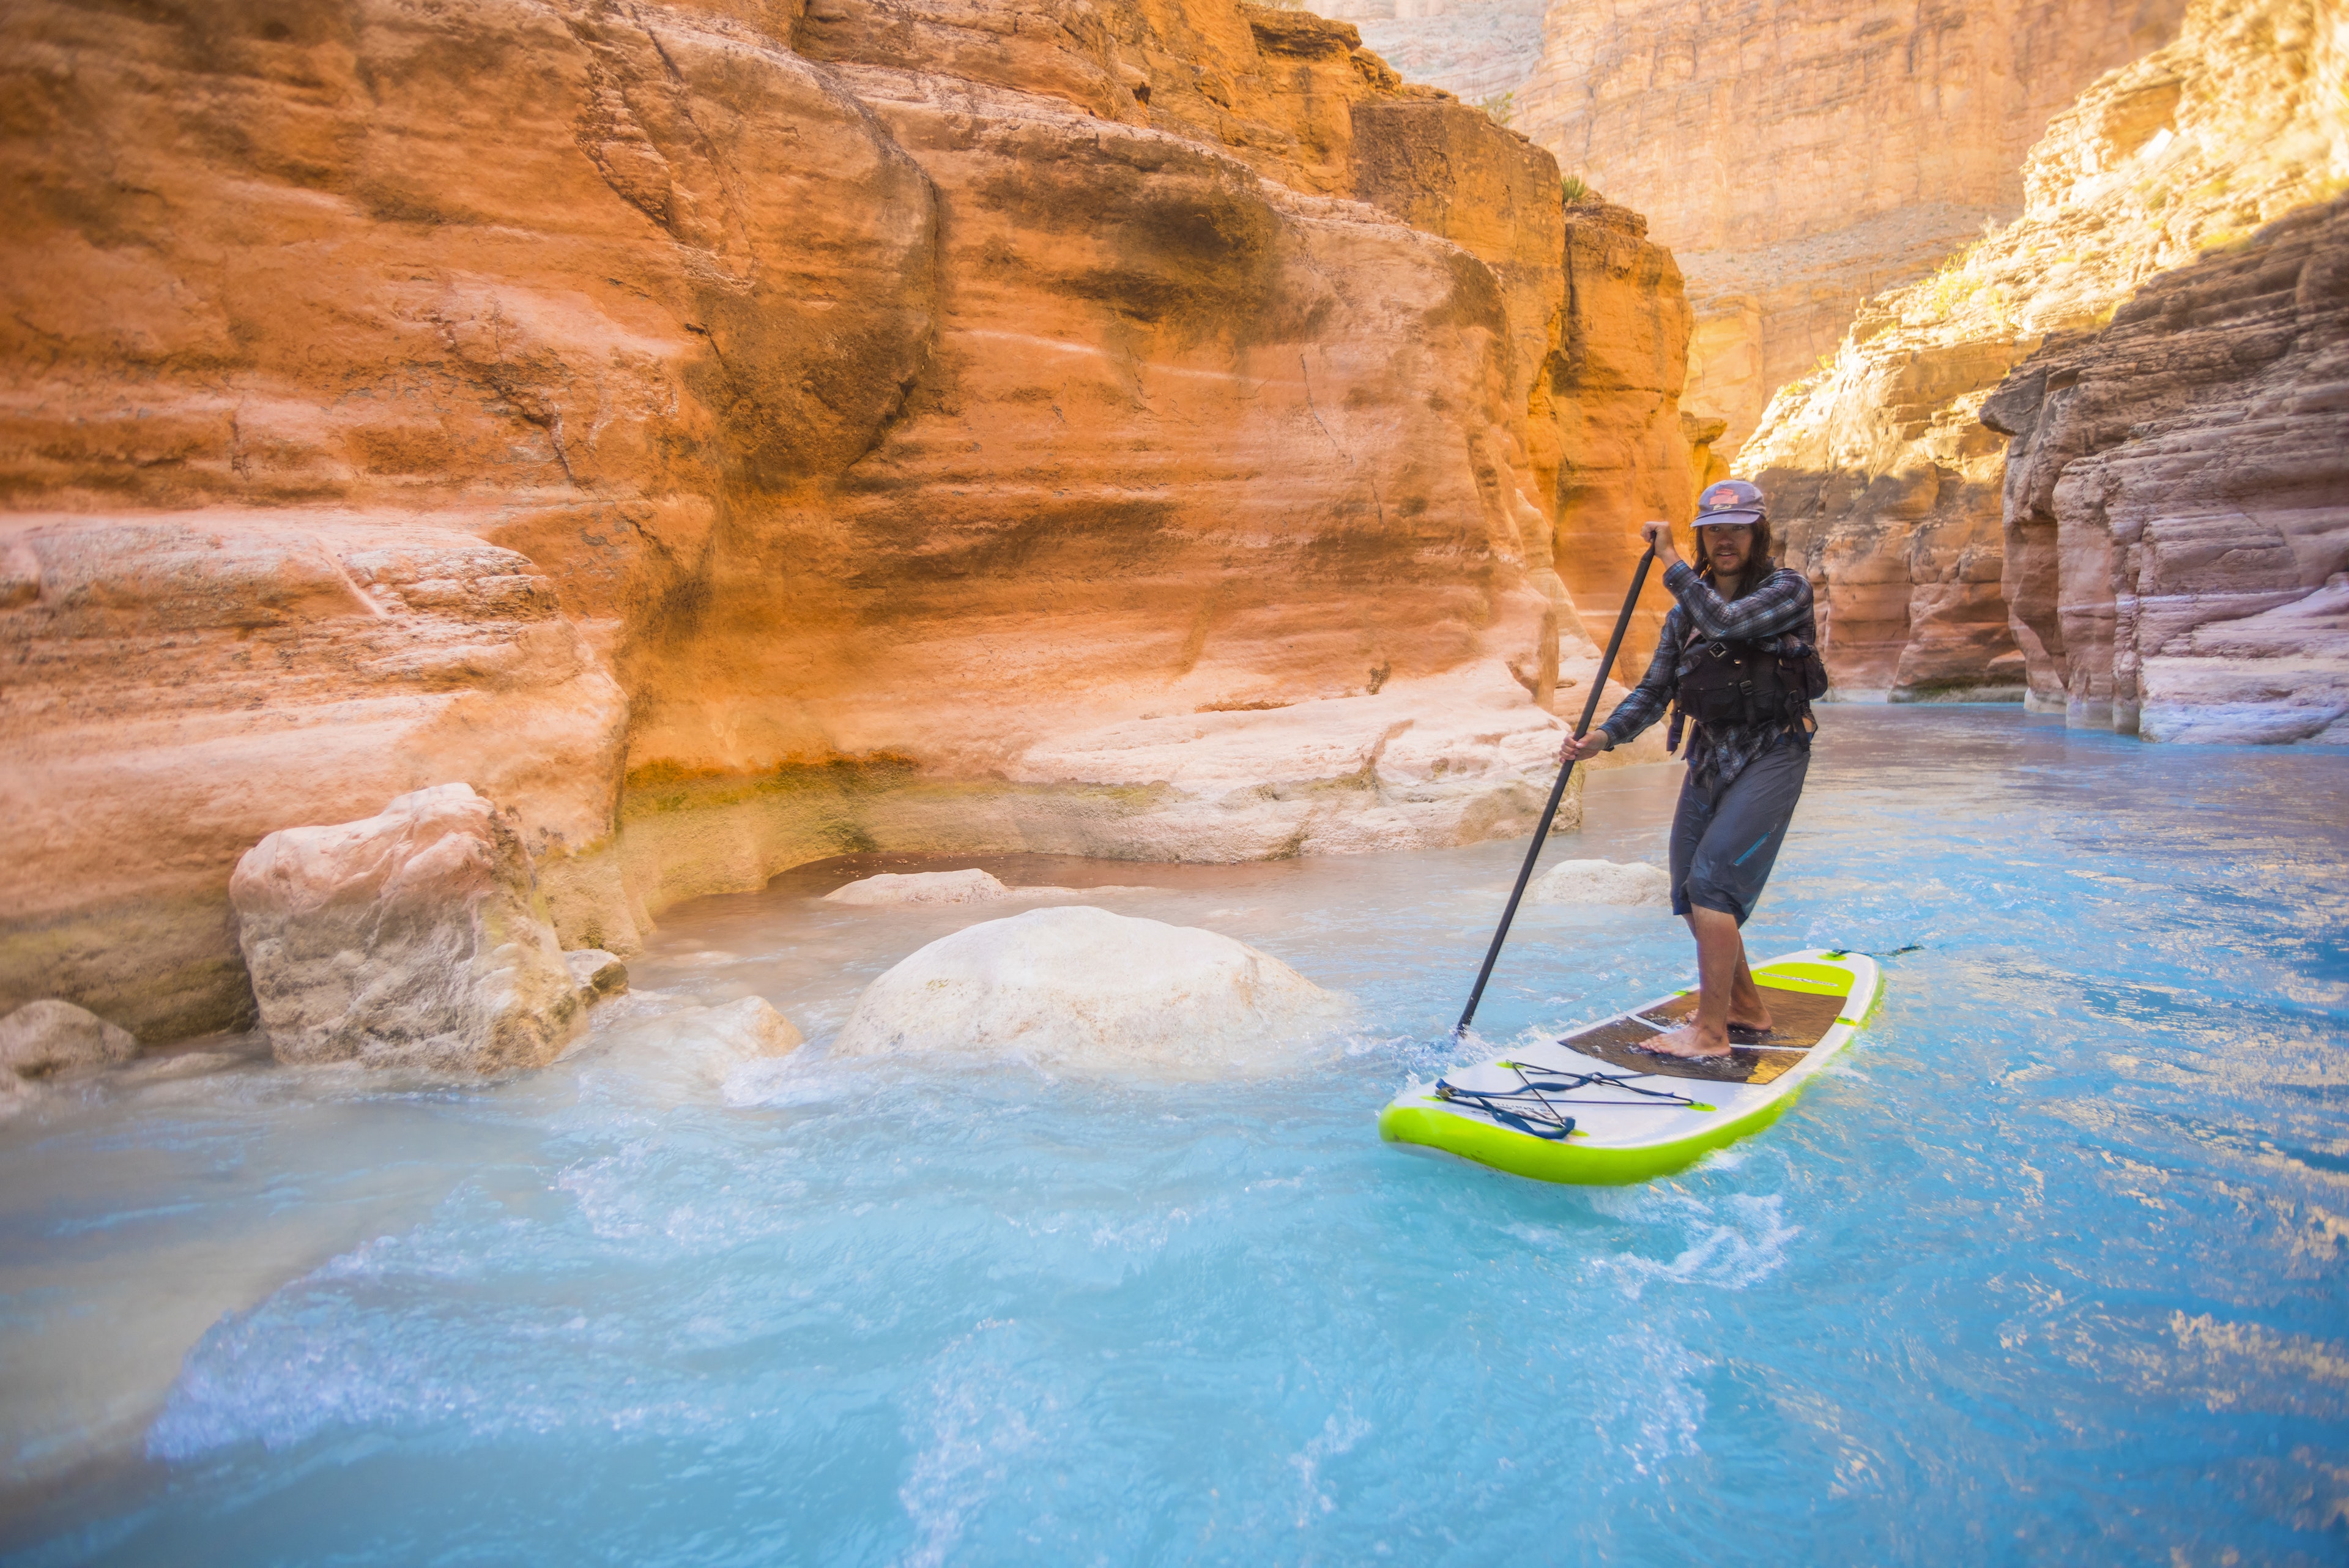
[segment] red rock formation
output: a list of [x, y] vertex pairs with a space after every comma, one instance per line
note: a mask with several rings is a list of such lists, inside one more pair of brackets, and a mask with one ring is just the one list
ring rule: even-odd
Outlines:
[[[1454, 841], [1529, 823], [1555, 725], [1505, 668], [1535, 670], [1565, 597], [1551, 571], [1562, 474], [1583, 463], [1663, 496], [1688, 482], [1671, 378], [1678, 285], [1653, 246], [1574, 276], [1550, 160], [1444, 95], [1405, 88], [1340, 24], [1213, 0], [820, 0], [809, 6], [305, 0], [269, 13], [146, 13], [37, 0], [4, 18], [10, 292], [0, 418], [9, 570], [0, 590], [10, 806], [36, 829], [6, 883], [0, 1001], [67, 995], [156, 1038], [233, 1022], [247, 1001], [225, 920], [227, 869], [267, 829], [367, 815], [401, 791], [460, 778], [520, 814], [564, 940], [626, 950], [662, 906], [846, 847], [1032, 847], [1229, 855]], [[1216, 725], [1238, 732], [1195, 787], [1138, 768]], [[1613, 335], [1648, 344], [1637, 372], [1574, 347]]]
[[2013, 438], [2005, 481], [2006, 589], [2029, 666], [2034, 705], [2064, 710], [2073, 721], [2167, 740], [2349, 742], [2349, 197], [2292, 213], [2240, 245], [2152, 280], [2094, 335], [2051, 342], [2018, 367], [1982, 407], [1983, 423]]

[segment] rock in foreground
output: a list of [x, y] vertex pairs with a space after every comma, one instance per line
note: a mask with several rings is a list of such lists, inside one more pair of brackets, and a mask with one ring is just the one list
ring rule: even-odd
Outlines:
[[868, 987], [832, 1050], [842, 1057], [932, 1050], [1019, 1058], [1046, 1071], [1203, 1080], [1276, 1072], [1294, 1063], [1303, 1047], [1350, 1012], [1348, 999], [1317, 986], [1276, 959], [1220, 934], [1079, 906], [1032, 911], [968, 928], [920, 949]]
[[1602, 860], [1572, 860], [1557, 864], [1536, 881], [1530, 890], [1534, 902], [1547, 904], [1619, 906], [1661, 906], [1670, 904], [1670, 877], [1662, 870], [1642, 863], [1619, 864]]
[[17, 1008], [0, 1020], [0, 1064], [12, 1076], [34, 1078], [77, 1067], [102, 1065], [128, 1060], [138, 1053], [138, 1042], [129, 1033], [78, 1006], [59, 1000], [42, 1000]]
[[270, 834], [241, 859], [230, 888], [263, 1026], [280, 1062], [301, 1064], [340, 1062], [485, 1073], [543, 1064], [574, 1037], [585, 1017], [585, 1002], [535, 896], [529, 857], [509, 821], [465, 784], [448, 784], [397, 797], [376, 817], [339, 826], [291, 828]]

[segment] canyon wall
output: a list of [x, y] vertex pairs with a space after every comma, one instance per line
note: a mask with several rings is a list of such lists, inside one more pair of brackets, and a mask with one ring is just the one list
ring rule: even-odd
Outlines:
[[2021, 209], [2023, 156], [2053, 117], [2095, 77], [2171, 40], [2183, 0], [1993, 0], [1982, 4], [1896, 4], [1891, 0], [1744, 0], [1729, 6], [1690, 0], [1550, 0], [1538, 69], [1517, 95], [1516, 124], [1557, 155], [1565, 172], [1644, 213], [1684, 271], [1696, 318], [1687, 407], [1724, 422], [1723, 455], [1734, 458], [1775, 390], [1830, 355], [1865, 298], [1930, 272], [1941, 258]]
[[2021, 364], [1982, 406], [1983, 423], [2014, 437], [2004, 485], [2007, 584], [2035, 706], [2064, 711], [2070, 721], [2164, 740], [2349, 742], [2349, 196], [2294, 212], [2248, 238], [2151, 281], [2095, 334], [2051, 341]]
[[21, 832], [0, 917], [0, 1003], [66, 996], [156, 1040], [236, 1023], [250, 1006], [224, 894], [235, 855], [272, 828], [365, 817], [404, 791], [460, 779], [517, 813], [564, 943], [629, 950], [662, 907], [846, 849], [1049, 849], [1128, 857], [1233, 858], [1460, 842], [1530, 826], [1558, 736], [1546, 701], [1589, 672], [1570, 591], [1620, 593], [1612, 519], [1687, 507], [1689, 451], [1675, 400], [1687, 318], [1675, 269], [1625, 214], [1563, 211], [1550, 156], [1444, 93], [1405, 86], [1340, 23], [1215, 0], [751, 0], [657, 5], [323, 0], [171, 13], [30, 0], [5, 14], [7, 284], [0, 410], [0, 728], [12, 755], [0, 791]]
[[1310, 9], [1324, 16], [1355, 24], [1365, 44], [1409, 79], [1447, 90], [1511, 123], [1516, 122], [1517, 97], [1541, 59], [1545, 0], [1309, 0]]
[[[2263, 516], [2251, 492], [2273, 483], [2285, 511], [2310, 505], [2329, 482], [2297, 474], [2323, 422], [2229, 430], [2229, 413], [2313, 393], [2328, 376], [2320, 322], [2333, 306], [2321, 286], [2299, 316], [2278, 317], [2273, 277], [2319, 275], [2283, 258], [2153, 299], [2194, 298], [2209, 323], [2133, 301], [2169, 270], [2261, 245], [2261, 226], [2333, 195], [2349, 177], [2349, 103], [2342, 93], [2344, 39], [2338, 12], [2305, 0], [2196, 0], [2177, 41], [2097, 81], [2053, 122], [2024, 164], [2025, 214], [1951, 260], [1931, 278], [1868, 301], [1826, 366], [1780, 390], [1742, 460], [1769, 490], [1791, 561], [1809, 571], [1818, 593], [1825, 649], [1837, 691], [1850, 697], [2022, 696], [2067, 708], [2070, 659], [2084, 659], [2078, 718], [2103, 722], [2112, 711], [2106, 644], [2079, 627], [2075, 643], [2058, 635], [2049, 492], [2064, 462], [2121, 442], [2132, 422], [2174, 413], [2204, 446], [2280, 441], [2302, 455], [2214, 459], [2234, 477], [2196, 480], [2181, 516], [2225, 493]], [[2050, 401], [2099, 413], [2093, 428], [2057, 414], [2044, 421], [2042, 452], [2013, 453], [2036, 477], [2016, 480], [2005, 432], [2035, 417], [2010, 398], [2012, 411], [1985, 423], [1983, 400], [2040, 348], [2099, 331], [2115, 334], [2078, 369], [2099, 390]], [[2240, 373], [2188, 367], [2208, 354], [2239, 358]], [[2302, 590], [2323, 581], [2321, 548], [2300, 565]], [[2108, 583], [2091, 595], [2112, 614]]]

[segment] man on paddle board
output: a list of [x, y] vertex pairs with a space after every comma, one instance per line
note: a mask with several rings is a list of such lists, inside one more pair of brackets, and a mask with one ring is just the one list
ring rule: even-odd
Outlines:
[[1648, 522], [1640, 531], [1666, 568], [1663, 583], [1675, 598], [1645, 678], [1599, 727], [1561, 747], [1561, 761], [1586, 759], [1634, 738], [1671, 708], [1674, 750], [1684, 722], [1692, 722], [1684, 782], [1671, 836], [1671, 877], [1674, 911], [1687, 919], [1698, 947], [1701, 998], [1690, 1023], [1657, 1037], [1648, 1048], [1682, 1057], [1723, 1056], [1735, 1045], [1766, 1040], [1773, 1022], [1751, 974], [1739, 929], [1759, 899], [1803, 787], [1811, 749], [1810, 700], [1825, 691], [1825, 674], [1816, 656], [1812, 590], [1804, 576], [1773, 562], [1765, 497], [1752, 483], [1729, 479], [1705, 488], [1695, 522], [1700, 568], [1680, 560], [1669, 523]]

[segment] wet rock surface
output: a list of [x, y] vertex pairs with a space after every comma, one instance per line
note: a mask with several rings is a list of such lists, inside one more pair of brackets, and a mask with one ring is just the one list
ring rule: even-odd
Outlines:
[[512, 822], [464, 784], [451, 784], [399, 796], [375, 817], [340, 826], [284, 829], [266, 836], [240, 860], [231, 889], [263, 1031], [279, 1062], [304, 1064], [336, 1063], [482, 1074], [541, 1065], [557, 1054], [583, 1027], [587, 1006], [535, 894], [529, 858]]
[[71, 1069], [111, 1064], [129, 1060], [138, 1054], [139, 1043], [129, 1033], [83, 1009], [58, 1000], [46, 999], [22, 1005], [0, 1019], [0, 1068], [15, 1079], [36, 1079]]
[[625, 993], [629, 987], [626, 966], [617, 956], [603, 950], [567, 950], [563, 956], [565, 966], [585, 998], [591, 1002], [607, 997]]
[[1619, 864], [1608, 861], [1582, 859], [1560, 862], [1546, 870], [1530, 887], [1527, 893], [1536, 903], [1568, 905], [1668, 907], [1671, 900], [1671, 877], [1660, 868], [1642, 863]]

